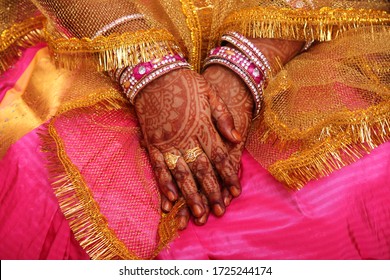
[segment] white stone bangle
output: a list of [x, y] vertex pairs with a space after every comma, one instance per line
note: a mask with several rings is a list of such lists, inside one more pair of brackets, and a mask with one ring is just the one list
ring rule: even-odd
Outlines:
[[242, 79], [248, 87], [253, 96], [255, 104], [254, 115], [255, 117], [260, 113], [265, 77], [261, 70], [247, 57], [239, 51], [235, 49], [224, 46], [225, 47], [218, 47], [210, 51], [209, 55], [206, 59], [203, 69], [207, 68], [210, 64], [219, 64], [224, 66], [230, 69], [242, 78]]
[[163, 57], [154, 59], [151, 61], [140, 63], [133, 67], [127, 67], [122, 73], [119, 79], [119, 82], [124, 92], [132, 104], [134, 104], [137, 94], [148, 84], [159, 77], [171, 71], [182, 68], [190, 68], [190, 66], [181, 53], [169, 55]]
[[132, 15], [127, 15], [117, 19], [104, 26], [96, 32], [94, 36], [91, 38], [93, 39], [97, 37], [102, 35], [110, 30], [115, 27], [119, 25], [129, 21], [143, 19], [145, 15], [141, 14], [130, 14]]
[[221, 41], [225, 41], [230, 43], [233, 45], [252, 61], [255, 63], [258, 68], [262, 70], [264, 75], [267, 77], [272, 70], [270, 64], [267, 59], [261, 51], [251, 42], [244, 36], [236, 32], [228, 32], [222, 36]]

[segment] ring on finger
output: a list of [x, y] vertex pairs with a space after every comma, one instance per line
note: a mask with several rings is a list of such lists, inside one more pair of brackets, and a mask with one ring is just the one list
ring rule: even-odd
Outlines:
[[175, 169], [179, 158], [180, 158], [180, 156], [172, 154], [173, 153], [168, 152], [163, 154], [164, 158], [164, 159], [169, 169], [171, 170]]
[[187, 163], [191, 163], [195, 161], [203, 152], [203, 151], [200, 147], [196, 147], [194, 148], [186, 150], [183, 157], [185, 162]]

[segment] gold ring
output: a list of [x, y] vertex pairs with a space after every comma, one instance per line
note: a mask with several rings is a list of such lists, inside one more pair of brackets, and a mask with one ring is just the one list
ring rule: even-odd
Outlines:
[[200, 147], [196, 147], [191, 149], [190, 149], [186, 151], [185, 152], [183, 157], [186, 163], [190, 163], [194, 162], [197, 158], [198, 157], [203, 153], [202, 149]]
[[164, 159], [169, 169], [172, 170], [176, 167], [177, 162], [180, 157], [180, 156], [175, 155], [171, 153], [168, 152], [164, 154]]

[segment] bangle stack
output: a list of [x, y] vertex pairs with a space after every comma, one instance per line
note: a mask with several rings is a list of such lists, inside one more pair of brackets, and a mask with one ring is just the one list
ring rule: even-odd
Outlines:
[[268, 61], [262, 52], [257, 48], [246, 38], [242, 35], [236, 32], [228, 32], [221, 37], [221, 43], [227, 42], [231, 44], [240, 51], [246, 56], [262, 71], [264, 76], [268, 77], [271, 71], [270, 65]]
[[237, 32], [228, 32], [221, 37], [221, 46], [225, 43], [229, 43], [234, 46], [234, 48], [222, 46], [212, 49], [204, 64], [203, 70], [212, 64], [220, 64], [230, 69], [242, 78], [242, 79], [248, 87], [251, 92], [255, 102], [254, 114], [255, 118], [260, 112], [263, 95], [263, 90], [266, 85], [267, 79], [272, 71], [269, 63], [265, 56], [246, 38]]
[[128, 67], [115, 70], [109, 74], [116, 80], [118, 80], [124, 92], [132, 104], [134, 104], [135, 99], [138, 93], [148, 84], [159, 77], [163, 75], [176, 69], [187, 68], [191, 68], [190, 64], [186, 61], [183, 55], [179, 53], [177, 53], [158, 58], [148, 62], [140, 63], [133, 67]]
[[250, 90], [254, 98], [255, 102], [255, 110], [254, 112], [255, 116], [259, 114], [260, 110], [262, 97], [263, 93], [263, 84], [265, 80], [264, 73], [258, 68], [254, 62], [237, 50], [229, 47], [223, 46], [212, 49], [207, 59], [205, 60], [204, 69], [213, 64], [219, 64], [224, 66], [232, 70], [241, 77], [246, 84]]

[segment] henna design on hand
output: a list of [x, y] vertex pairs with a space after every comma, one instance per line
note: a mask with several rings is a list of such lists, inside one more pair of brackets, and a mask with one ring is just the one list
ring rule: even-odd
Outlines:
[[[244, 147], [252, 117], [252, 113], [254, 104], [252, 96], [249, 90], [243, 81], [239, 77], [239, 76], [229, 69], [218, 65], [207, 67], [204, 76], [206, 79], [213, 87], [217, 93], [220, 99], [221, 98], [228, 108], [234, 120], [234, 125], [242, 137], [242, 141], [238, 143], [225, 143], [228, 147], [230, 157], [233, 163], [235, 172], [238, 170], [240, 162], [242, 151]], [[229, 83], [225, 82], [229, 80]]]
[[278, 63], [282, 64], [278, 66], [282, 66], [289, 61], [300, 52], [305, 44], [306, 43], [302, 41], [298, 41], [281, 39], [255, 38], [257, 39], [251, 39], [251, 41], [265, 56], [270, 62], [274, 67]]
[[[214, 126], [211, 115], [210, 100], [218, 107], [219, 114], [226, 119], [229, 114], [226, 107], [220, 104], [218, 99], [214, 98], [209, 84], [198, 74], [189, 70], [182, 69], [171, 72], [151, 82], [137, 97], [135, 104], [136, 111], [149, 153], [153, 168], [162, 193], [165, 196], [163, 200], [166, 210], [170, 208], [168, 201], [174, 202], [181, 193], [184, 197], [189, 208], [199, 224], [206, 222], [209, 209], [207, 203], [212, 207], [215, 214], [220, 217], [226, 210], [222, 199], [221, 191], [215, 171], [222, 179], [223, 183], [240, 190], [239, 178], [234, 172], [234, 166], [229, 160], [227, 148]], [[195, 162], [186, 164], [182, 156], [187, 149], [201, 147], [204, 152]], [[181, 156], [172, 170], [168, 169], [164, 162], [163, 154], [167, 152]], [[220, 157], [227, 160], [219, 161]]]

